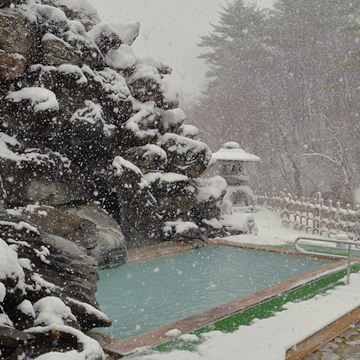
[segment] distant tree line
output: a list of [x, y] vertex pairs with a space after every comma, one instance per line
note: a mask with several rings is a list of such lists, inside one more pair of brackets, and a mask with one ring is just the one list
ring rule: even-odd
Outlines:
[[360, 185], [360, 2], [352, 0], [276, 0], [273, 9], [259, 9], [255, 4], [247, 5], [241, 0], [236, 0], [222, 9], [219, 22], [208, 36], [202, 36], [200, 45], [205, 50], [201, 56], [210, 67], [207, 90], [189, 113], [189, 118], [200, 130], [200, 136], [215, 151], [227, 141], [237, 141], [244, 149], [261, 157], [262, 161], [251, 169], [255, 187], [265, 191], [288, 189], [293, 195], [310, 197], [318, 191], [335, 201], [352, 202], [353, 190]]

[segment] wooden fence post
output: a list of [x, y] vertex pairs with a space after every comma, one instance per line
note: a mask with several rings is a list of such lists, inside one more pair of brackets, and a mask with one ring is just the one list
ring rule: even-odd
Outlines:
[[340, 231], [341, 229], [341, 205], [339, 201], [338, 201], [336, 205], [337, 205], [336, 214], [336, 233], [337, 235]]
[[328, 222], [327, 227], [328, 231], [327, 232], [327, 236], [330, 237], [331, 235], [331, 229], [333, 224], [331, 223], [333, 223], [332, 216], [332, 200], [329, 200], [328, 218]]

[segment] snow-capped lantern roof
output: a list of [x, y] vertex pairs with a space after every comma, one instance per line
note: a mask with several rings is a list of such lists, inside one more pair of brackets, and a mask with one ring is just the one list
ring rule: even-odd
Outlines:
[[257, 162], [261, 160], [258, 156], [248, 153], [244, 150], [240, 148], [239, 144], [235, 142], [228, 142], [224, 144], [224, 146], [217, 152], [212, 154], [212, 157], [211, 162], [224, 161], [234, 161], [253, 162]]

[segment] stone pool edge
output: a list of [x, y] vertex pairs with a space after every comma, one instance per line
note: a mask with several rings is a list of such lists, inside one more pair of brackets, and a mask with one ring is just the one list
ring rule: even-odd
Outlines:
[[344, 316], [338, 319], [317, 332], [309, 337], [303, 341], [295, 345], [291, 348], [287, 350], [286, 355], [286, 360], [300, 360], [313, 353], [339, 336], [349, 329], [354, 325], [360, 321], [360, 306]]
[[[127, 262], [134, 262], [156, 257], [164, 256], [184, 251], [192, 250], [198, 247], [198, 242], [186, 243], [170, 241], [164, 243], [151, 245], [143, 247], [129, 249]], [[244, 243], [236, 242], [220, 239], [208, 239], [202, 243], [206, 246], [220, 245], [251, 249], [272, 252], [317, 258], [320, 256], [314, 254], [301, 254], [295, 250], [278, 248], [268, 246]], [[327, 259], [335, 259], [329, 253], [329, 256], [322, 255], [322, 258]]]
[[[168, 331], [176, 328], [183, 333], [188, 333], [252, 307], [286, 293], [322, 277], [341, 270], [346, 266], [346, 260], [339, 260], [333, 263], [307, 273], [298, 276], [249, 295], [218, 306], [187, 318], [134, 337], [126, 339], [120, 339], [112, 337], [108, 335], [93, 331], [88, 332], [89, 335], [98, 341], [106, 353], [119, 358], [132, 354], [139, 348], [157, 345], [172, 340], [164, 335]], [[130, 262], [137, 261], [152, 257], [166, 255], [182, 251], [193, 249], [194, 245], [182, 245], [180, 246], [168, 246], [163, 249], [156, 247], [152, 249], [146, 248], [147, 252], [137, 251], [136, 257], [130, 258]], [[210, 240], [208, 245], [223, 245], [267, 251], [304, 256], [292, 250], [281, 249], [249, 244], [236, 243], [224, 240]], [[330, 255], [328, 259], [334, 259]], [[317, 257], [315, 254], [310, 256]]]
[[170, 241], [162, 243], [150, 245], [145, 247], [135, 248], [128, 249], [128, 255], [127, 262], [131, 263], [132, 262], [140, 261], [156, 257], [164, 256], [176, 253], [194, 249], [198, 246], [194, 243], [185, 243], [179, 242]]

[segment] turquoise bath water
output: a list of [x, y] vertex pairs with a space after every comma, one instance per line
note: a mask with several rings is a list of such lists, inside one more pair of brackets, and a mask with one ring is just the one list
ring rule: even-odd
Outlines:
[[127, 264], [115, 269], [101, 270], [98, 285], [97, 299], [103, 311], [109, 316], [113, 323], [111, 327], [97, 330], [118, 338], [128, 338], [193, 315], [213, 307], [250, 294], [293, 277], [310, 271], [330, 263], [329, 260], [309, 258], [306, 257], [222, 246], [213, 246]]

